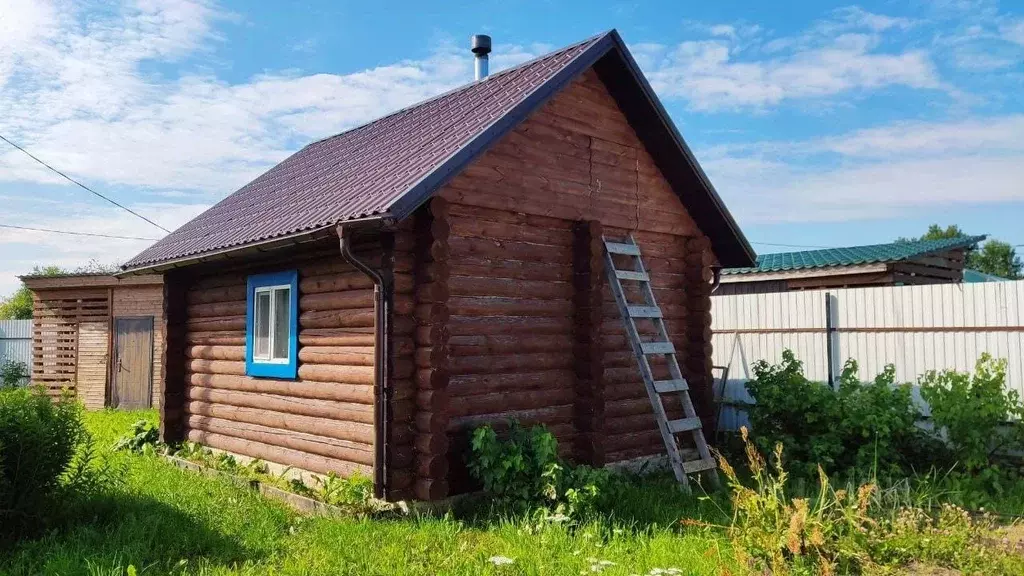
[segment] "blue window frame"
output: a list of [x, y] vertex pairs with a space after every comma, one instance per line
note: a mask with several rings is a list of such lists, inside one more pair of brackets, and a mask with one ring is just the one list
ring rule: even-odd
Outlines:
[[282, 272], [249, 276], [247, 281], [246, 326], [246, 374], [250, 376], [281, 378], [297, 378], [298, 291], [297, 270]]

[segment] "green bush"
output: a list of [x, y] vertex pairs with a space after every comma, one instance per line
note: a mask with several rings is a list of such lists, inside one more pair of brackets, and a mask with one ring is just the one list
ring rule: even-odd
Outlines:
[[97, 457], [93, 443], [81, 420], [81, 406], [73, 396], [67, 393], [56, 399], [49, 398], [43, 389], [12, 388], [0, 390], [0, 542], [33, 535], [41, 529], [74, 518], [81, 513], [85, 513], [92, 498], [120, 483], [123, 474], [110, 468], [107, 462]]
[[922, 398], [928, 403], [936, 431], [943, 435], [959, 465], [968, 473], [978, 473], [989, 468], [1000, 454], [1024, 448], [1024, 427], [1019, 420], [1024, 417], [1024, 406], [1018, 393], [1005, 387], [1007, 361], [994, 359], [989, 355], [984, 353], [978, 361], [973, 375], [952, 370], [928, 372], [919, 379]]
[[468, 466], [472, 476], [482, 483], [484, 490], [495, 497], [498, 504], [522, 510], [538, 507], [565, 517], [596, 511], [601, 507], [601, 499], [610, 497], [615, 485], [610, 471], [584, 466], [575, 466], [559, 460], [556, 438], [543, 425], [526, 429], [513, 420], [506, 434], [502, 438], [489, 426], [480, 427], [473, 432]]
[[19, 385], [25, 379], [29, 377], [29, 373], [27, 365], [23, 362], [11, 359], [6, 359], [0, 366], [0, 388], [14, 387]]
[[753, 368], [756, 378], [748, 384], [748, 390], [757, 403], [747, 409], [756, 442], [762, 450], [769, 451], [778, 443], [786, 445], [795, 469], [804, 476], [815, 477], [818, 464], [828, 473], [853, 470], [888, 473], [907, 469], [916, 463], [914, 456], [925, 442], [924, 434], [914, 425], [920, 416], [912, 401], [909, 386], [894, 383], [894, 368], [890, 365], [870, 383], [859, 381], [857, 363], [852, 360], [847, 361], [839, 380], [838, 391], [825, 384], [808, 380], [804, 374], [802, 363], [787, 349], [781, 363], [774, 366], [761, 360]]

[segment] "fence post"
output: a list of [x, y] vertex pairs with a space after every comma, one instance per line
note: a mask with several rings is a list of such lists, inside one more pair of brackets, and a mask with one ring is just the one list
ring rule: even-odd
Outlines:
[[838, 301], [835, 295], [830, 292], [825, 292], [826, 347], [828, 379], [829, 386], [837, 390], [838, 386], [836, 379], [836, 369], [838, 365], [836, 358], [838, 346], [835, 316], [838, 305]]

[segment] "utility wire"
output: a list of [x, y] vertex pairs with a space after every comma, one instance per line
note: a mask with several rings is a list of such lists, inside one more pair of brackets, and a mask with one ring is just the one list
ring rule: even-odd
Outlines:
[[165, 232], [170, 233], [170, 231], [152, 220], [106, 196], [94, 190], [74, 179], [35, 156], [24, 148], [13, 142], [0, 133], [0, 139], [22, 152], [38, 163], [72, 183], [100, 198], [116, 206], [141, 219]]
[[129, 236], [112, 235], [97, 233], [76, 232], [51, 229], [20, 226], [14, 225], [0, 224], [0, 228], [12, 229], [30, 231], [51, 233], [80, 236], [97, 237], [117, 239], [154, 241], [159, 239], [153, 238]]

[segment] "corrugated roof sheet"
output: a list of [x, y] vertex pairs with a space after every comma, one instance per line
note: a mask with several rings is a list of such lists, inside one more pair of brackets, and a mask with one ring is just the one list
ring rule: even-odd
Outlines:
[[910, 259], [932, 253], [970, 246], [984, 240], [985, 235], [945, 239], [905, 242], [794, 252], [778, 253], [759, 255], [755, 266], [742, 268], [724, 268], [722, 274], [744, 274], [791, 271], [795, 270], [892, 262]]
[[124, 268], [131, 269], [319, 229], [350, 220], [387, 213], [395, 201], [472, 140], [606, 35], [604, 34], [570, 46], [343, 133], [310, 144], [130, 260]]
[[989, 274], [973, 269], [964, 269], [963, 274], [963, 283], [977, 283], [1000, 282], [1010, 281], [1006, 278]]

